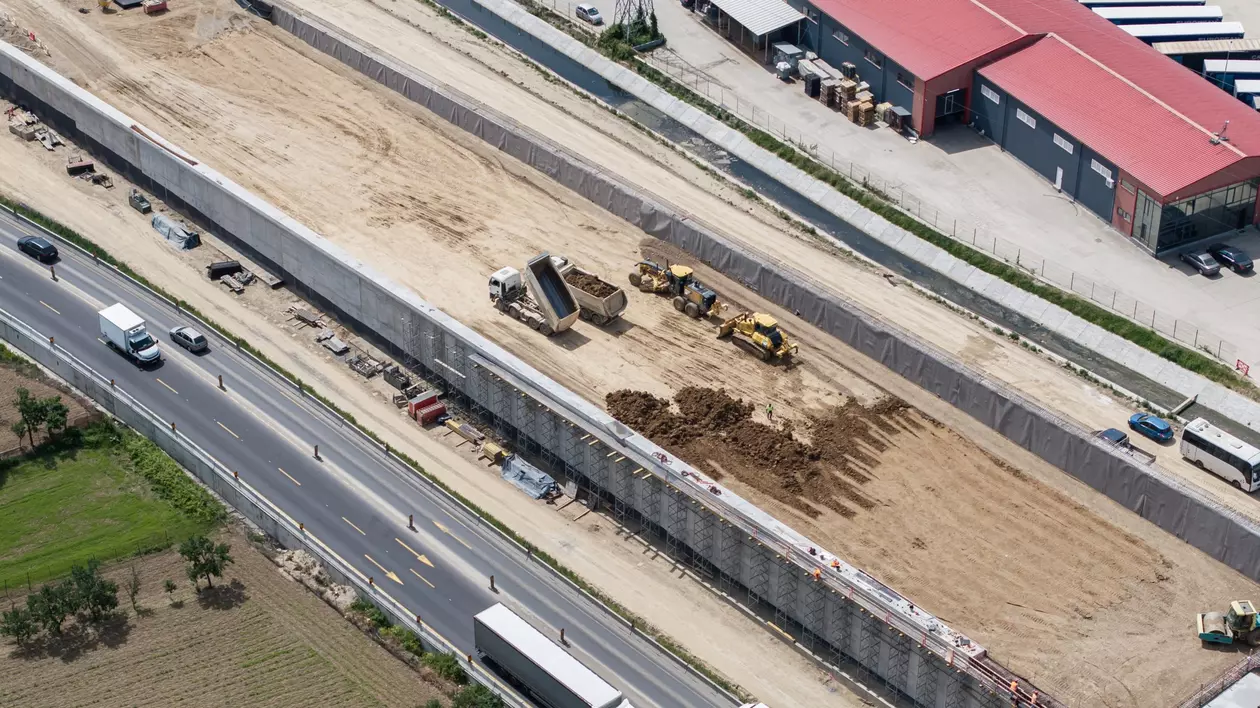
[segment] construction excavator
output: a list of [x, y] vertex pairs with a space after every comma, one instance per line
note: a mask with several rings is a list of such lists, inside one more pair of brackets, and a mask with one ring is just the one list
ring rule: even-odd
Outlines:
[[1197, 626], [1199, 637], [1204, 642], [1229, 645], [1244, 642], [1253, 647], [1260, 646], [1260, 626], [1258, 626], [1256, 610], [1250, 601], [1232, 601], [1228, 613], [1210, 612], [1197, 614]]
[[645, 260], [638, 263], [629, 275], [630, 283], [644, 292], [671, 295], [674, 308], [692, 318], [697, 319], [721, 312], [726, 306], [719, 301], [717, 293], [701, 283], [695, 278], [693, 269], [687, 266], [674, 264], [662, 266], [652, 261]]
[[743, 312], [722, 322], [718, 330], [718, 338], [734, 336], [739, 340], [750, 345], [763, 361], [785, 359], [797, 353], [797, 345], [789, 340], [778, 327], [777, 321], [769, 315], [762, 313]]

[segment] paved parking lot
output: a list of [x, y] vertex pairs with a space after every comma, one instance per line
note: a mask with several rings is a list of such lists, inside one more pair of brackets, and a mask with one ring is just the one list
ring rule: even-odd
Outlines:
[[[1175, 259], [1155, 260], [1083, 207], [1055, 191], [1051, 184], [970, 128], [961, 125], [942, 128], [929, 140], [914, 144], [890, 130], [856, 126], [835, 111], [804, 95], [800, 84], [779, 82], [762, 64], [719, 35], [675, 0], [655, 4], [659, 26], [668, 39], [668, 49], [654, 53], [651, 61], [678, 80], [774, 134], [791, 141], [857, 179], [867, 176], [871, 183], [939, 229], [1036, 271], [1065, 289], [1069, 288], [1150, 325], [1192, 346], [1209, 349], [1231, 364], [1237, 359], [1260, 365], [1260, 319], [1252, 311], [1260, 306], [1260, 278], [1226, 274], [1206, 280]], [[1228, 240], [1260, 257], [1260, 236], [1253, 228]], [[1259, 9], [1254, 24], [1260, 29]]]

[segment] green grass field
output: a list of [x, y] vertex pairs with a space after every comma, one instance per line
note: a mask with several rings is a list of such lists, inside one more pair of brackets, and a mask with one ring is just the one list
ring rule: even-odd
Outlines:
[[133, 433], [123, 433], [105, 425], [83, 431], [79, 442], [58, 451], [43, 450], [32, 457], [0, 464], [0, 590], [20, 586], [24, 592], [29, 572], [32, 587], [48, 579], [66, 575], [72, 565], [96, 558], [102, 562], [177, 543], [192, 534], [208, 531], [217, 524], [206, 514], [187, 514], [154, 483], [154, 457], [160, 455], [160, 472], [182, 474], [173, 462]]

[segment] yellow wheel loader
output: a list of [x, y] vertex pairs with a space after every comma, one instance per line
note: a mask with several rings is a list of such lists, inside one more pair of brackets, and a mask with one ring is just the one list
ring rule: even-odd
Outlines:
[[697, 319], [721, 312], [725, 307], [718, 299], [717, 293], [696, 280], [692, 268], [678, 264], [662, 266], [652, 261], [645, 260], [638, 263], [629, 275], [630, 283], [644, 292], [671, 295], [674, 308], [692, 318]]

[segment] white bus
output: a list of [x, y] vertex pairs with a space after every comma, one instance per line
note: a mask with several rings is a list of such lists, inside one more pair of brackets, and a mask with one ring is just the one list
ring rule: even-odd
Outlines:
[[1180, 452], [1186, 459], [1228, 481], [1244, 491], [1253, 492], [1260, 488], [1260, 450], [1199, 418], [1191, 422], [1183, 431]]

